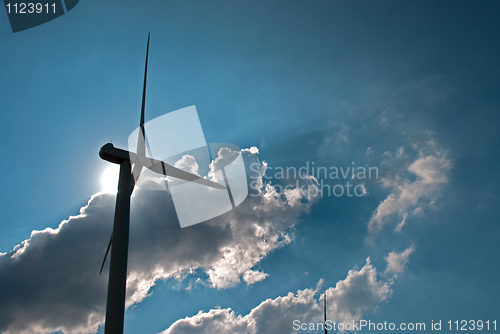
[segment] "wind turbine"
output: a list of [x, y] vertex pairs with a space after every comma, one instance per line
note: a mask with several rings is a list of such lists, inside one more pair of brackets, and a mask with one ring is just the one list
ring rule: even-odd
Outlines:
[[160, 174], [185, 180], [220, 189], [226, 189], [226, 187], [199, 176], [182, 170], [163, 162], [146, 156], [146, 138], [144, 122], [147, 74], [150, 33], [148, 36], [146, 58], [139, 135], [136, 153], [113, 147], [112, 143], [105, 144], [100, 150], [99, 155], [103, 159], [120, 165], [119, 179], [112, 236], [107, 249], [103, 263], [101, 267], [101, 273], [108, 253], [111, 247], [110, 264], [104, 334], [122, 334], [124, 318], [129, 236], [130, 214], [130, 199], [135, 183], [144, 167]]
[[326, 316], [326, 307], [327, 309], [326, 300], [326, 292], [325, 290], [324, 297], [324, 326], [325, 334], [329, 334], [328, 333], [326, 326], [327, 317]]

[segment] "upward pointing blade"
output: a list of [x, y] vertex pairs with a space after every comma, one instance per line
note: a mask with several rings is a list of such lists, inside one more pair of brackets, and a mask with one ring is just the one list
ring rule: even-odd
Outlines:
[[[147, 76], [148, 60], [149, 48], [150, 36], [150, 32], [148, 35], [147, 49], [146, 56], [145, 69], [143, 89], [141, 111], [140, 126], [138, 138], [137, 149], [136, 151], [138, 156], [145, 156], [146, 150], [145, 127], [144, 129], [145, 117], [145, 112], [146, 90]], [[132, 172], [132, 191], [136, 180], [138, 179], [143, 167], [142, 165], [135, 162]]]
[[142, 103], [141, 108], [140, 127], [140, 131], [138, 140], [137, 151], [136, 151], [139, 156], [144, 155], [145, 155], [145, 134], [144, 130], [145, 116], [145, 112], [146, 90], [147, 78], [148, 58], [149, 50], [150, 34], [148, 34], [147, 50], [146, 55], [145, 70], [143, 88]]

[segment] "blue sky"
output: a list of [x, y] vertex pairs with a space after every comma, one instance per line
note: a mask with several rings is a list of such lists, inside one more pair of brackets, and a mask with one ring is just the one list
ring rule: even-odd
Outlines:
[[[49, 23], [13, 35], [6, 13], [0, 13], [0, 98], [3, 126], [2, 133], [0, 254], [0, 332], [101, 332], [106, 283], [97, 275], [109, 236], [114, 202], [112, 194], [92, 196], [102, 190], [101, 175], [109, 164], [98, 157], [100, 147], [111, 140], [117, 147], [126, 148], [128, 136], [139, 123], [146, 38], [151, 31], [146, 120], [195, 104], [208, 142], [229, 142], [244, 148], [258, 147], [258, 151], [246, 151], [245, 162], [298, 168], [312, 162], [325, 167], [376, 166], [381, 177], [361, 182], [368, 193], [362, 197], [275, 198], [265, 189], [233, 212], [205, 224], [180, 230], [168, 196], [138, 191], [132, 201], [131, 271], [148, 283], [126, 312], [125, 333], [275, 333], [272, 324], [292, 334], [292, 319], [308, 322], [318, 318], [319, 294], [328, 291], [330, 319], [368, 319], [398, 323], [458, 320], [498, 320], [498, 204], [499, 83], [500, 33], [498, 2], [446, 1], [153, 1], [147, 2], [82, 0], [72, 11]], [[33, 230], [55, 229], [67, 219], [66, 229], [32, 234]], [[164, 278], [155, 280], [155, 263], [164, 267]], [[235, 263], [223, 255], [226, 249], [240, 255]], [[262, 238], [251, 226], [260, 226], [269, 238]], [[84, 216], [76, 217], [92, 197]], [[166, 234], [151, 232], [162, 226]], [[290, 181], [272, 180], [272, 186]]]

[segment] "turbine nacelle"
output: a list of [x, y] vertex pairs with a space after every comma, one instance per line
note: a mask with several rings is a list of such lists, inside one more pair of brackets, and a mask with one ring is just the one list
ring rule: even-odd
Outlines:
[[[151, 158], [121, 149], [117, 148], [116, 149], [112, 143], [107, 143], [100, 150], [99, 154], [102, 159], [113, 163], [120, 164], [126, 161], [130, 161], [130, 163], [134, 163], [134, 169], [138, 166], [139, 170], [145, 167], [159, 174], [165, 175], [200, 184], [218, 189], [226, 189], [226, 187], [218, 183], [206, 179], [198, 175], [193, 174], [177, 168], [162, 161]], [[137, 179], [139, 176], [132, 175]]]

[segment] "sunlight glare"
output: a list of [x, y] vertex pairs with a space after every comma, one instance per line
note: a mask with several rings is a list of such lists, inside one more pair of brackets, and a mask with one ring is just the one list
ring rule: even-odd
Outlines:
[[102, 176], [101, 181], [102, 187], [102, 191], [108, 193], [116, 193], [118, 185], [119, 173], [120, 166], [116, 164], [112, 164], [107, 167]]

